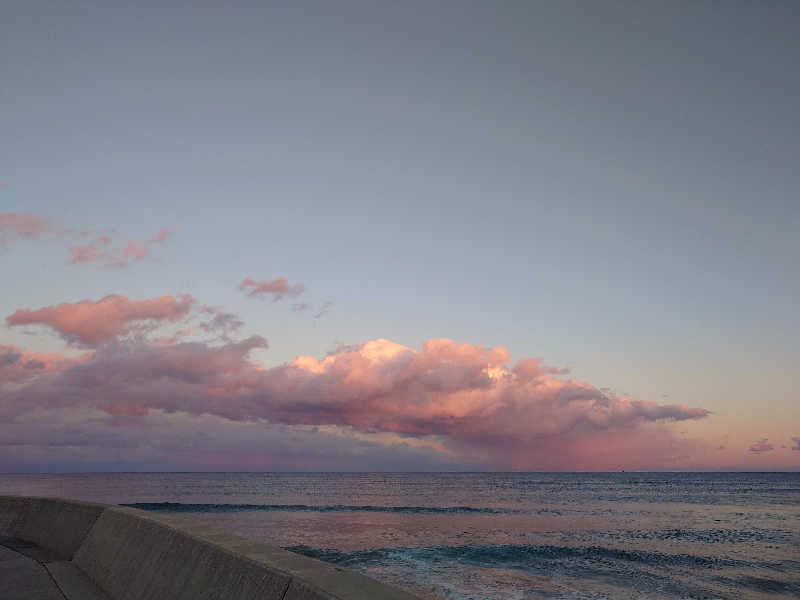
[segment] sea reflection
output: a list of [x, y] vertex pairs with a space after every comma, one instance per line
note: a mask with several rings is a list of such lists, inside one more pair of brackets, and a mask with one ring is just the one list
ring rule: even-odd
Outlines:
[[296, 551], [366, 573], [431, 599], [513, 600], [527, 598], [722, 598], [800, 598], [800, 474], [456, 474], [401, 474], [379, 473], [345, 474], [236, 474], [154, 474], [32, 475], [0, 476], [0, 493], [61, 496], [106, 502], [132, 504]]

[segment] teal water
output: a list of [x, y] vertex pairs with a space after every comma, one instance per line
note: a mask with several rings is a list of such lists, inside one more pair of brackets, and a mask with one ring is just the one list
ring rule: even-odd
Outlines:
[[431, 599], [467, 600], [547, 598], [601, 599], [800, 598], [800, 473], [621, 473], [599, 474], [483, 473], [400, 474], [396, 473], [335, 474], [331, 473], [124, 473], [118, 474], [0, 475], [0, 494], [52, 495], [130, 505], [203, 521], [228, 531], [354, 569]]

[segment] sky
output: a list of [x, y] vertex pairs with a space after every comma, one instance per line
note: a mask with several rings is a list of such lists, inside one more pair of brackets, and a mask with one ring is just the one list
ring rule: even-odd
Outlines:
[[0, 19], [0, 471], [195, 470], [267, 471], [272, 470], [800, 470], [800, 394], [797, 390], [800, 229], [799, 5], [794, 2], [382, 2], [300, 2], [3, 2]]

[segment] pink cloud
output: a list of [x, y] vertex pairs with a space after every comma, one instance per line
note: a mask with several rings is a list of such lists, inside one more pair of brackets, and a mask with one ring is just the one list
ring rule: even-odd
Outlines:
[[33, 239], [37, 238], [46, 232], [54, 231], [51, 221], [48, 219], [25, 213], [9, 212], [11, 213], [0, 213], [0, 243], [9, 237], [18, 237], [28, 239]]
[[303, 284], [290, 285], [285, 277], [281, 276], [271, 281], [257, 281], [248, 276], [239, 284], [239, 289], [246, 292], [249, 296], [253, 297], [267, 295], [272, 295], [274, 301], [280, 300], [285, 296], [297, 296], [303, 293], [305, 288]]
[[157, 346], [173, 345], [178, 343], [185, 338], [194, 334], [195, 330], [191, 327], [186, 327], [176, 331], [171, 335], [154, 338], [151, 343]]
[[152, 243], [162, 243], [167, 240], [171, 233], [168, 229], [164, 228], [158, 231], [154, 237], [149, 241]]
[[579, 380], [557, 378], [553, 370], [537, 360], [521, 360], [514, 365], [503, 347], [488, 348], [441, 339], [428, 340], [419, 351], [381, 339], [339, 349], [322, 359], [300, 355], [293, 362], [265, 369], [247, 358], [253, 349], [268, 347], [264, 338], [253, 336], [243, 341], [216, 346], [199, 343], [152, 345], [139, 341], [101, 345], [89, 361], [66, 371], [40, 378], [21, 389], [6, 393], [7, 415], [39, 405], [60, 406], [83, 403], [116, 415], [140, 415], [151, 409], [196, 415], [206, 414], [240, 422], [260, 420], [292, 426], [340, 426], [365, 435], [390, 435], [434, 443], [466, 462], [518, 469], [545, 468], [613, 468], [679, 456], [674, 439], [662, 422], [700, 419], [710, 414], [705, 409], [652, 403], [609, 394]]
[[155, 244], [164, 242], [169, 236], [169, 230], [161, 229], [152, 239], [142, 242], [130, 241], [123, 246], [121, 250], [113, 250], [109, 248], [113, 239], [107, 235], [100, 236], [88, 244], [69, 246], [70, 262], [74, 264], [100, 263], [106, 267], [126, 267], [132, 262], [140, 261], [148, 257], [150, 253], [150, 247]]
[[88, 245], [71, 246], [68, 250], [70, 255], [70, 262], [74, 264], [81, 264], [101, 260], [105, 257], [104, 253], [96, 246], [90, 244]]
[[37, 407], [58, 408], [85, 404], [115, 415], [146, 414], [148, 409], [158, 408], [171, 412], [179, 411], [191, 414], [219, 414], [225, 411], [226, 398], [218, 391], [235, 389], [256, 372], [257, 368], [245, 358], [252, 349], [269, 347], [262, 336], [252, 336], [242, 341], [213, 347], [197, 342], [188, 342], [171, 345], [149, 344], [140, 340], [125, 342], [111, 340], [100, 346], [85, 363], [52, 376], [40, 377], [24, 387], [0, 391], [0, 418], [12, 418]]
[[135, 242], [128, 242], [123, 249], [123, 257], [134, 260], [140, 260], [146, 257], [149, 253], [149, 249], [145, 245]]
[[127, 296], [111, 295], [97, 301], [85, 300], [74, 303], [65, 303], [33, 310], [20, 309], [8, 316], [5, 320], [9, 326], [41, 324], [51, 328], [70, 341], [75, 340], [86, 346], [95, 346], [114, 337], [131, 332], [131, 323], [147, 321], [175, 321], [187, 315], [192, 307], [194, 300], [190, 295], [181, 295], [176, 298], [171, 295], [164, 295], [156, 298], [144, 300], [130, 300]]
[[89, 355], [83, 355], [76, 358], [66, 358], [54, 353], [44, 353], [28, 352], [15, 346], [0, 344], [0, 386], [13, 382], [19, 383], [32, 380], [38, 377], [59, 372], [84, 361]]
[[769, 452], [774, 450], [774, 446], [770, 443], [769, 444], [768, 438], [762, 438], [749, 446], [748, 451], [752, 453], [760, 453]]
[[90, 242], [74, 244], [68, 247], [69, 262], [73, 264], [84, 264], [97, 263], [107, 267], [124, 267], [133, 262], [142, 260], [148, 256], [153, 245], [165, 242], [170, 234], [170, 230], [161, 228], [151, 239], [143, 241], [129, 241], [120, 248], [111, 250], [112, 238], [109, 234], [98, 235], [89, 231], [79, 231], [68, 229], [56, 228], [49, 219], [26, 213], [0, 213], [0, 245], [13, 238], [30, 239], [37, 239], [46, 233], [54, 234], [62, 238], [86, 238], [93, 235], [98, 236]]
[[287, 423], [348, 425], [364, 431], [388, 431], [417, 436], [448, 436], [462, 445], [519, 445], [525, 440], [564, 435], [577, 429], [595, 431], [664, 420], [696, 419], [708, 415], [706, 410], [673, 405], [662, 405], [603, 394], [591, 385], [575, 380], [562, 380], [553, 376], [550, 369], [529, 361], [518, 362], [517, 369], [509, 368], [510, 357], [504, 347], [486, 348], [469, 344], [457, 344], [445, 338], [426, 341], [420, 353], [383, 339], [377, 340], [330, 355], [322, 360], [301, 356], [291, 363], [268, 371], [262, 384], [269, 391], [254, 390], [255, 397], [269, 400], [271, 418]]
[[98, 237], [88, 244], [71, 246], [68, 249], [70, 256], [70, 262], [74, 264], [83, 264], [93, 262], [104, 262], [108, 266], [121, 266], [122, 259], [107, 252], [106, 248], [111, 244], [112, 238], [106, 234]]

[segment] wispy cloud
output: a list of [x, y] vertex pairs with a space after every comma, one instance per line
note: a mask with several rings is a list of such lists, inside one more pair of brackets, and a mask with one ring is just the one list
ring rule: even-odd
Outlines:
[[[130, 241], [117, 243], [107, 229], [103, 232], [79, 231], [55, 226], [50, 219], [27, 213], [10, 212], [0, 214], [0, 246], [15, 240], [35, 240], [47, 237], [54, 237], [68, 244], [74, 242], [67, 248], [70, 264], [98, 264], [105, 267], [124, 267], [148, 257], [153, 246], [165, 242], [171, 233], [168, 229], [162, 229], [150, 238], [142, 241]], [[86, 238], [93, 238], [86, 243]]]
[[6, 243], [14, 238], [31, 239], [37, 239], [45, 233], [54, 232], [55, 228], [49, 219], [26, 213], [10, 212], [8, 213], [0, 213], [0, 243]]
[[171, 234], [170, 230], [166, 229], [167, 228], [162, 228], [151, 238], [150, 243], [162, 243], [166, 241]]
[[239, 289], [251, 297], [267, 296], [271, 296], [274, 301], [280, 301], [284, 296], [294, 297], [298, 296], [304, 292], [305, 286], [301, 283], [290, 285], [285, 277], [281, 276], [271, 280], [257, 281], [250, 277], [246, 277], [239, 285]]
[[140, 261], [148, 257], [153, 245], [163, 243], [169, 236], [169, 230], [163, 229], [150, 239], [143, 241], [129, 241], [120, 249], [112, 250], [111, 246], [113, 241], [110, 235], [100, 235], [87, 244], [75, 245], [68, 248], [71, 264], [97, 263], [105, 267], [125, 267], [133, 262]]
[[217, 335], [221, 340], [230, 341], [230, 336], [244, 326], [244, 321], [236, 314], [224, 311], [222, 307], [206, 306], [201, 307], [200, 313], [211, 317], [197, 327], [203, 332]]
[[774, 446], [770, 443], [769, 444], [768, 438], [761, 438], [761, 439], [753, 443], [749, 446], [748, 451], [752, 453], [762, 453], [769, 452], [774, 450]]
[[323, 304], [320, 308], [314, 315], [314, 321], [321, 319], [324, 315], [328, 313], [333, 306], [332, 302], [328, 301]]

